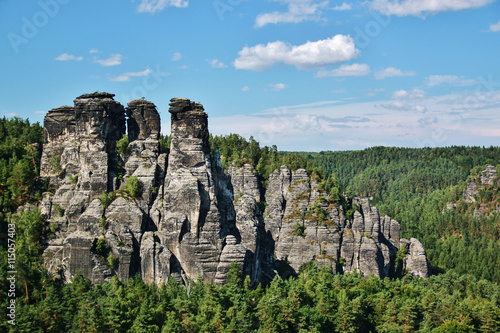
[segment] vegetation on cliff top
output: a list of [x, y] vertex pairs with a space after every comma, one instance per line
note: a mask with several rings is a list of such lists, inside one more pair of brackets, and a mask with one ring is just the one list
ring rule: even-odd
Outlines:
[[[18, 323], [23, 331], [83, 331], [214, 331], [249, 331], [291, 332], [304, 330], [323, 331], [429, 331], [435, 328], [437, 332], [474, 331], [497, 332], [500, 327], [500, 292], [497, 284], [500, 280], [500, 215], [497, 211], [500, 201], [498, 180], [480, 190], [472, 204], [461, 199], [467, 181], [474, 180], [487, 165], [499, 163], [500, 148], [460, 147], [412, 149], [379, 147], [353, 152], [294, 153], [278, 152], [275, 146], [261, 148], [254, 139], [247, 140], [237, 135], [211, 138], [211, 152], [219, 151], [224, 166], [250, 164], [256, 171], [262, 186], [273, 171], [283, 164], [294, 170], [302, 167], [318, 179], [323, 189], [340, 197], [343, 192], [371, 196], [380, 213], [390, 215], [401, 223], [404, 237], [417, 237], [422, 241], [435, 272], [448, 272], [425, 280], [408, 277], [401, 280], [362, 278], [355, 274], [335, 276], [324, 269], [304, 267], [299, 277], [284, 281], [277, 277], [266, 289], [259, 288], [252, 290], [234, 267], [231, 282], [222, 288], [197, 282], [184, 289], [172, 281], [162, 287], [146, 286], [138, 277], [123, 285], [115, 279], [109, 283], [93, 287], [81, 276], [64, 286], [53, 280], [44, 268], [41, 253], [43, 234], [50, 232], [49, 223], [35, 210], [13, 215], [20, 205], [41, 200], [43, 184], [38, 179], [43, 130], [40, 125], [16, 118], [0, 121], [0, 226], [2, 234], [6, 234], [7, 222], [16, 223], [16, 282]], [[0, 271], [0, 301], [2, 308], [6, 308], [8, 284], [6, 270]], [[2, 267], [7, 267], [7, 241], [2, 237], [0, 251]], [[161, 136], [162, 152], [168, 152], [169, 136]], [[4, 310], [0, 327], [3, 332], [12, 328], [7, 326]]]

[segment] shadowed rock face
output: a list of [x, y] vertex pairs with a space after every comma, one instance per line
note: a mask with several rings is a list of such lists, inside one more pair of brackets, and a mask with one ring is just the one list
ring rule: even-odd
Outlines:
[[150, 138], [153, 140], [158, 140], [160, 129], [160, 118], [155, 105], [151, 102], [139, 99], [128, 102], [126, 110], [128, 118], [127, 121], [129, 141], [142, 140]]
[[[140, 273], [147, 283], [164, 283], [172, 276], [179, 281], [195, 280], [201, 275], [205, 281], [225, 284], [232, 261], [236, 261], [254, 283], [268, 282], [277, 274], [284, 276], [297, 273], [301, 265], [312, 260], [321, 265], [331, 266], [335, 272], [359, 271], [384, 277], [390, 273], [391, 261], [400, 245], [407, 246], [410, 252], [403, 266], [414, 275], [429, 276], [429, 271], [424, 249], [417, 240], [400, 240], [400, 224], [388, 217], [379, 217], [377, 210], [365, 199], [357, 199], [358, 209], [352, 221], [347, 220], [341, 205], [328, 203], [328, 194], [320, 190], [316, 181], [302, 169], [292, 171], [283, 166], [271, 174], [264, 197], [254, 169], [248, 164], [223, 170], [218, 153], [210, 154], [208, 119], [202, 105], [186, 99], [174, 98], [170, 102], [171, 124], [171, 142], [169, 154], [159, 154], [160, 117], [153, 103], [142, 100], [129, 101], [126, 109], [108, 93], [83, 94], [74, 100], [74, 106], [64, 106], [49, 111], [45, 118], [45, 141], [41, 165], [41, 176], [47, 178], [55, 193], [46, 193], [38, 206], [55, 231], [46, 241], [44, 255], [46, 265], [53, 274], [68, 282], [79, 271], [97, 283], [108, 280], [115, 274], [121, 281]], [[121, 155], [116, 152], [116, 143], [125, 133], [125, 111], [127, 115], [129, 142], [127, 154]], [[131, 175], [138, 180], [140, 193], [134, 198], [124, 190]], [[313, 206], [326, 212], [329, 218], [321, 221], [309, 212]], [[257, 203], [264, 198], [267, 203], [265, 213], [259, 210]]]

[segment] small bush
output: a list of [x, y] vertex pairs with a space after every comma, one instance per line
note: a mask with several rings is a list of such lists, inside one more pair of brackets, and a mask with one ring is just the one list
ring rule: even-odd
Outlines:
[[53, 206], [54, 209], [58, 216], [61, 217], [64, 215], [64, 209], [63, 211], [58, 203], [54, 203]]
[[78, 181], [78, 176], [69, 175], [69, 177], [68, 175], [71, 184], [76, 184]]
[[105, 210], [116, 198], [116, 193], [114, 192], [110, 192], [108, 193], [104, 191], [103, 190], [99, 198], [99, 199]]
[[99, 223], [104, 231], [105, 229], [106, 231], [107, 225], [107, 221], [105, 217], [103, 217], [99, 219]]
[[121, 155], [125, 155], [124, 156], [128, 155], [129, 151], [128, 147], [129, 145], [129, 140], [128, 135], [124, 134], [123, 136], [117, 143], [116, 151]]
[[111, 252], [110, 252], [106, 260], [107, 265], [112, 271], [116, 266], [116, 258], [114, 258], [114, 257]]
[[305, 227], [302, 225], [298, 223], [297, 222], [293, 229], [292, 234], [292, 235], [296, 236], [305, 237], [306, 235], [305, 231]]
[[52, 155], [49, 165], [51, 168], [52, 173], [59, 173], [62, 169], [60, 162], [60, 156], [56, 155]]
[[127, 179], [127, 181], [125, 189], [128, 194], [133, 197], [136, 198], [140, 197], [142, 193], [142, 187], [140, 182], [139, 181], [137, 176], [132, 176]]
[[99, 238], [96, 243], [96, 253], [103, 256], [106, 251], [106, 240], [103, 238]]

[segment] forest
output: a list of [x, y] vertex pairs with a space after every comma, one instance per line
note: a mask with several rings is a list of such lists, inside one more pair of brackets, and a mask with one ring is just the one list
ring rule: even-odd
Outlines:
[[[285, 280], [277, 277], [268, 285], [251, 286], [249, 277], [243, 276], [236, 264], [230, 270], [230, 282], [222, 287], [196, 280], [184, 286], [173, 280], [161, 285], [146, 285], [138, 275], [124, 284], [114, 277], [110, 282], [93, 286], [88, 279], [78, 274], [69, 285], [53, 279], [44, 268], [41, 254], [46, 233], [51, 229], [37, 209], [17, 214], [19, 206], [37, 203], [47, 186], [38, 176], [41, 150], [43, 143], [43, 129], [39, 124], [16, 118], [2, 118], [0, 122], [0, 217], [1, 247], [0, 294], [1, 314], [0, 331], [7, 332], [418, 332], [498, 332], [500, 328], [500, 259], [499, 255], [500, 221], [498, 209], [500, 202], [498, 181], [481, 189], [472, 203], [462, 200], [468, 181], [475, 181], [488, 164], [500, 169], [500, 147], [395, 148], [391, 147], [374, 147], [362, 151], [290, 152], [280, 152], [276, 146], [262, 147], [252, 138], [246, 139], [238, 135], [210, 136], [211, 153], [220, 155], [223, 166], [249, 164], [253, 166], [264, 192], [268, 175], [283, 163], [293, 170], [303, 168], [321, 178], [321, 184], [348, 212], [353, 210], [352, 196], [371, 196], [381, 215], [387, 214], [401, 223], [404, 238], [418, 237], [425, 247], [434, 275], [427, 279], [415, 278], [409, 275], [393, 279], [360, 276], [357, 272], [337, 275], [310, 262], [303, 266], [298, 275]], [[15, 224], [16, 326], [9, 325], [7, 314], [9, 282], [7, 278], [8, 256], [7, 230], [9, 224]], [[168, 151], [168, 136], [162, 136], [160, 142], [162, 151]]]

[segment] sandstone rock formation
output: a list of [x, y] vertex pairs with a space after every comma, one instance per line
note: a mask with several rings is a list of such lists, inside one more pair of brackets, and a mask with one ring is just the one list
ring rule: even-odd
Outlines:
[[474, 195], [478, 194], [483, 187], [488, 185], [491, 186], [494, 184], [494, 180], [498, 173], [494, 166], [488, 165], [485, 170], [482, 171], [479, 179], [474, 180], [469, 182], [465, 191], [464, 190], [463, 198], [465, 201], [470, 203], [476, 201]]
[[[284, 166], [270, 174], [266, 189], [262, 189], [252, 165], [223, 169], [218, 153], [210, 150], [207, 115], [202, 106], [187, 99], [173, 98], [170, 103], [171, 123], [171, 143], [169, 152], [162, 152], [159, 145], [160, 117], [153, 103], [143, 100], [130, 101], [126, 109], [109, 94], [96, 92], [75, 98], [74, 106], [65, 106], [49, 111], [45, 119], [45, 141], [41, 164], [41, 176], [49, 180], [51, 189], [38, 205], [52, 233], [45, 243], [44, 257], [46, 265], [53, 274], [68, 282], [79, 271], [96, 283], [109, 280], [114, 274], [123, 281], [139, 273], [147, 283], [162, 283], [172, 277], [181, 283], [201, 277], [206, 281], [225, 284], [231, 263], [236, 261], [254, 283], [268, 282], [277, 274], [284, 276], [296, 274], [304, 263], [310, 261], [329, 266], [336, 272], [358, 271], [383, 277], [390, 273], [393, 258], [401, 245], [407, 246], [409, 251], [405, 264], [407, 270], [418, 276], [429, 276], [429, 271], [423, 247], [415, 238], [410, 241], [400, 240], [400, 224], [388, 217], [381, 217], [367, 199], [356, 199], [357, 209], [352, 220], [346, 218], [343, 207], [329, 199], [328, 194], [320, 189], [316, 179], [302, 169], [291, 170]], [[126, 151], [117, 151], [117, 143], [126, 132], [127, 122], [129, 143]], [[261, 200], [268, 204], [264, 212], [259, 209]], [[132, 194], [130, 187], [134, 181], [138, 188]]]

